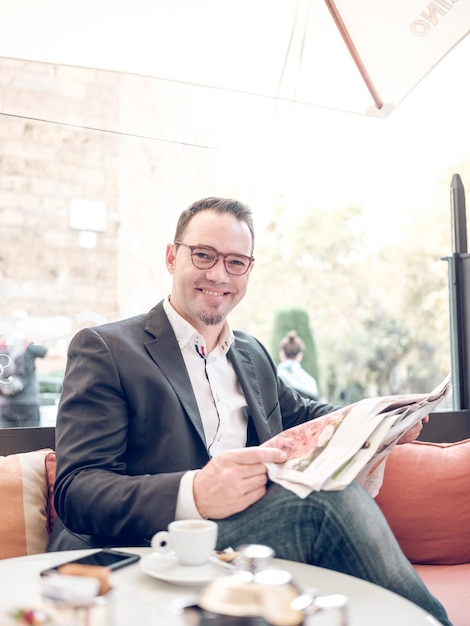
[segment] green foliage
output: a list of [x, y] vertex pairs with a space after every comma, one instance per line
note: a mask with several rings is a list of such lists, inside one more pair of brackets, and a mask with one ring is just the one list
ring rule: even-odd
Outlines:
[[[258, 241], [256, 251], [257, 264], [251, 278], [249, 308], [246, 314], [250, 330], [268, 345], [275, 361], [279, 359], [279, 342], [286, 332], [295, 329], [307, 345], [303, 366], [318, 380], [321, 371], [322, 396], [333, 402], [354, 401], [360, 397], [396, 393], [419, 393], [431, 390], [450, 370], [449, 337], [449, 297], [447, 265], [441, 258], [450, 251], [449, 175], [439, 187], [432, 204], [420, 209], [411, 208], [399, 216], [384, 214], [385, 223], [376, 223], [370, 228], [371, 211], [355, 205], [327, 209], [313, 206], [298, 212], [292, 211], [281, 201]], [[307, 335], [298, 319], [286, 316], [290, 310], [308, 311]], [[310, 327], [316, 330], [312, 365], [309, 344]], [[277, 309], [286, 302], [295, 303], [292, 309]], [[266, 311], [278, 311], [273, 319]]]
[[302, 365], [305, 370], [316, 379], [318, 385], [321, 386], [319, 381], [320, 375], [317, 357], [317, 352], [308, 314], [304, 309], [298, 308], [279, 310], [275, 313], [271, 336], [270, 345], [271, 355], [276, 363], [280, 361], [279, 357], [280, 345], [282, 338], [290, 331], [295, 330], [304, 343], [305, 348]]

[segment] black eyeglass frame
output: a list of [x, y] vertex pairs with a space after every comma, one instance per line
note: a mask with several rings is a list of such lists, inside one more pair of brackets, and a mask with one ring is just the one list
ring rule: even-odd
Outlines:
[[[195, 268], [202, 270], [208, 270], [215, 266], [219, 259], [222, 257], [225, 269], [230, 275], [241, 276], [247, 273], [255, 259], [254, 257], [235, 253], [223, 254], [218, 251], [214, 248], [210, 246], [205, 246], [189, 245], [179, 241], [175, 241], [174, 246], [183, 246], [190, 249], [191, 260]], [[207, 251], [214, 254], [214, 259], [212, 264], [204, 267], [200, 267], [196, 264], [194, 251], [197, 250]], [[227, 260], [230, 256], [235, 259], [244, 259], [248, 261], [248, 266], [240, 273], [233, 272], [233, 268], [230, 268], [227, 264]]]

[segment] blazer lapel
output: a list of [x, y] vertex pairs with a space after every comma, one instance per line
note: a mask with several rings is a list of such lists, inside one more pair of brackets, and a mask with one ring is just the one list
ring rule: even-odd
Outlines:
[[250, 436], [250, 420], [255, 428], [260, 443], [266, 441], [273, 436], [268, 423], [262, 395], [257, 376], [255, 367], [249, 351], [239, 344], [242, 343], [236, 338], [228, 353], [228, 358], [231, 362], [234, 368], [247, 401], [248, 423], [248, 445], [259, 442], [253, 442]]
[[[160, 302], [149, 313], [146, 320], [145, 331], [153, 338], [145, 343], [145, 347], [150, 355], [174, 389], [194, 427], [205, 445], [206, 443], [202, 422], [197, 403], [178, 343], [171, 326]], [[249, 349], [244, 347], [243, 342], [237, 336], [228, 353], [228, 358], [233, 366], [247, 401], [248, 425], [248, 445], [269, 440], [273, 435], [269, 426], [256, 371]], [[256, 432], [256, 437], [252, 437], [253, 426]]]
[[160, 303], [150, 311], [147, 317], [145, 331], [154, 337], [144, 344], [146, 349], [173, 388], [189, 418], [205, 446], [206, 444], [203, 426], [197, 403], [181, 352], [172, 328], [163, 309], [162, 303]]

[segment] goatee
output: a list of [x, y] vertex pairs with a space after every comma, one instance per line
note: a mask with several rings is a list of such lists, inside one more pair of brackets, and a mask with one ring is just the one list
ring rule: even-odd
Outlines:
[[213, 325], [217, 325], [221, 323], [225, 320], [225, 315], [215, 312], [211, 313], [204, 311], [199, 314], [199, 320], [204, 324], [209, 326]]

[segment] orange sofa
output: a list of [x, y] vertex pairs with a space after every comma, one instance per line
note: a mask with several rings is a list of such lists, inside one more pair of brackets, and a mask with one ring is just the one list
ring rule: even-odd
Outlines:
[[396, 446], [387, 460], [383, 485], [376, 499], [403, 550], [431, 591], [444, 605], [454, 626], [470, 626], [470, 438], [456, 443], [435, 443], [417, 442]]

